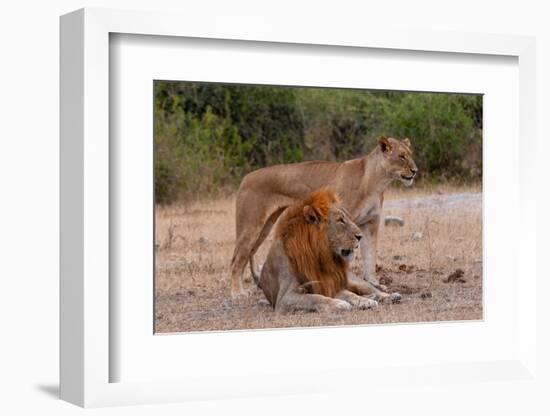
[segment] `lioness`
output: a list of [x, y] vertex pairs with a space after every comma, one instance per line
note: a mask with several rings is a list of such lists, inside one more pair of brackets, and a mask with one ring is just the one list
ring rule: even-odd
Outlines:
[[321, 311], [345, 310], [354, 307], [365, 309], [377, 306], [377, 301], [360, 296], [372, 294], [372, 287], [366, 282], [356, 278], [347, 270], [362, 237], [360, 229], [354, 224], [346, 210], [339, 205], [339, 200], [332, 188], [321, 188], [308, 196], [304, 201], [294, 205], [286, 210], [276, 228], [275, 240], [270, 249], [259, 279], [254, 279], [277, 312], [285, 312], [298, 310]]
[[245, 293], [243, 287], [242, 276], [245, 266], [249, 262], [253, 276], [258, 276], [253, 257], [278, 218], [287, 207], [302, 199], [312, 191], [328, 185], [334, 187], [353, 220], [360, 228], [364, 236], [360, 245], [364, 267], [364, 279], [377, 288], [383, 288], [379, 286], [375, 275], [377, 240], [384, 191], [393, 180], [401, 180], [406, 186], [411, 186], [418, 170], [412, 156], [411, 144], [408, 137], [401, 141], [394, 138], [380, 136], [377, 147], [364, 157], [339, 163], [317, 161], [267, 167], [252, 172], [245, 176], [238, 190], [236, 204], [236, 245], [231, 264], [232, 296], [236, 297]]

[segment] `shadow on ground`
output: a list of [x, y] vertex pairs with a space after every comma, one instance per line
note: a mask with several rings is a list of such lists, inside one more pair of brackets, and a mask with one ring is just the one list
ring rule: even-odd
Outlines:
[[41, 392], [45, 395], [50, 397], [51, 398], [55, 399], [59, 399], [59, 385], [57, 384], [38, 384], [40, 385], [35, 385], [36, 390], [40, 391]]

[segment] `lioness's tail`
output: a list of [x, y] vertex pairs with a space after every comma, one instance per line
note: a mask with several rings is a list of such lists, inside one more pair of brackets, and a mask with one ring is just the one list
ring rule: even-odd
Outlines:
[[260, 276], [255, 273], [252, 274], [253, 278], [253, 279], [256, 285], [260, 290], [261, 288], [259, 278]]
[[261, 289], [259, 284], [260, 278], [260, 274], [257, 269], [255, 263], [254, 256], [260, 246], [265, 240], [269, 234], [273, 226], [284, 211], [286, 210], [287, 206], [280, 206], [273, 212], [269, 215], [265, 221], [263, 226], [254, 244], [251, 252], [249, 258], [250, 268], [253, 279], [257, 286], [257, 287]]
[[260, 282], [260, 274], [258, 274], [253, 266], [251, 266], [251, 273], [254, 281], [256, 285], [259, 289], [261, 289]]

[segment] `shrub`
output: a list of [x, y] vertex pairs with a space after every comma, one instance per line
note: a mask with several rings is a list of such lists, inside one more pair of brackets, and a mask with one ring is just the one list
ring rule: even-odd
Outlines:
[[[459, 178], [463, 181], [478, 179], [481, 175], [481, 131], [475, 127], [476, 120], [472, 115], [473, 108], [477, 105], [475, 96], [458, 96], [454, 94], [429, 93], [419, 94], [413, 94], [409, 93], [400, 100], [386, 116], [386, 128], [389, 133], [398, 137], [410, 137], [413, 142], [416, 161], [424, 175], [436, 179], [454, 179]], [[472, 161], [471, 154], [475, 156]]]
[[155, 185], [157, 202], [168, 203], [180, 199], [193, 199], [200, 195], [210, 195], [234, 191], [245, 174], [252, 170], [269, 165], [315, 159], [344, 160], [363, 156], [376, 145], [377, 137], [383, 133], [391, 136], [411, 138], [420, 170], [429, 180], [459, 180], [463, 182], [481, 179], [481, 156], [482, 98], [474, 95], [351, 90], [320, 88], [257, 86], [155, 81]]

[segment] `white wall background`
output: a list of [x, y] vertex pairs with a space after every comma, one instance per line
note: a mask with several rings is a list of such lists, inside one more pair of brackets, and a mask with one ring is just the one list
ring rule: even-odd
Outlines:
[[[548, 1], [494, 1], [464, 0], [450, 2], [421, 0], [383, 1], [262, 1], [114, 0], [110, 1], [20, 0], [3, 3], [0, 12], [1, 51], [0, 75], [0, 172], [2, 196], [0, 203], [0, 275], [2, 284], [0, 294], [1, 339], [0, 346], [0, 414], [73, 414], [82, 410], [56, 399], [58, 379], [58, 134], [59, 75], [58, 16], [81, 7], [104, 7], [182, 11], [190, 16], [218, 14], [228, 17], [243, 13], [253, 19], [269, 19], [281, 22], [281, 27], [297, 25], [307, 31], [308, 25], [321, 25], [331, 31], [351, 25], [360, 26], [385, 24], [445, 30], [537, 35], [538, 70], [538, 139], [522, 144], [537, 152], [540, 190], [539, 220], [539, 275], [542, 271], [543, 254], [548, 253], [548, 239], [542, 235], [549, 230], [548, 220], [541, 215], [549, 212], [547, 166], [550, 155], [548, 117], [550, 113], [550, 39]], [[410, 396], [393, 397], [389, 389], [387, 397], [373, 398], [367, 396], [355, 398], [342, 393], [320, 397], [287, 397], [262, 399], [94, 410], [101, 414], [148, 414], [152, 412], [164, 414], [247, 414], [314, 413], [424, 413], [422, 406], [410, 408]], [[489, 412], [496, 414], [548, 414], [550, 405], [539, 406], [533, 398], [543, 392], [520, 391], [503, 383], [497, 386], [472, 387], [466, 396], [456, 397], [453, 386], [436, 386], [438, 393], [426, 397], [425, 409], [441, 406], [441, 414], [461, 414]], [[548, 334], [541, 331], [546, 352], [540, 359], [548, 375]], [[550, 286], [545, 282], [536, 289], [540, 294]], [[540, 304], [541, 313], [550, 315], [548, 306]], [[416, 397], [426, 393], [415, 389], [409, 393]]]

